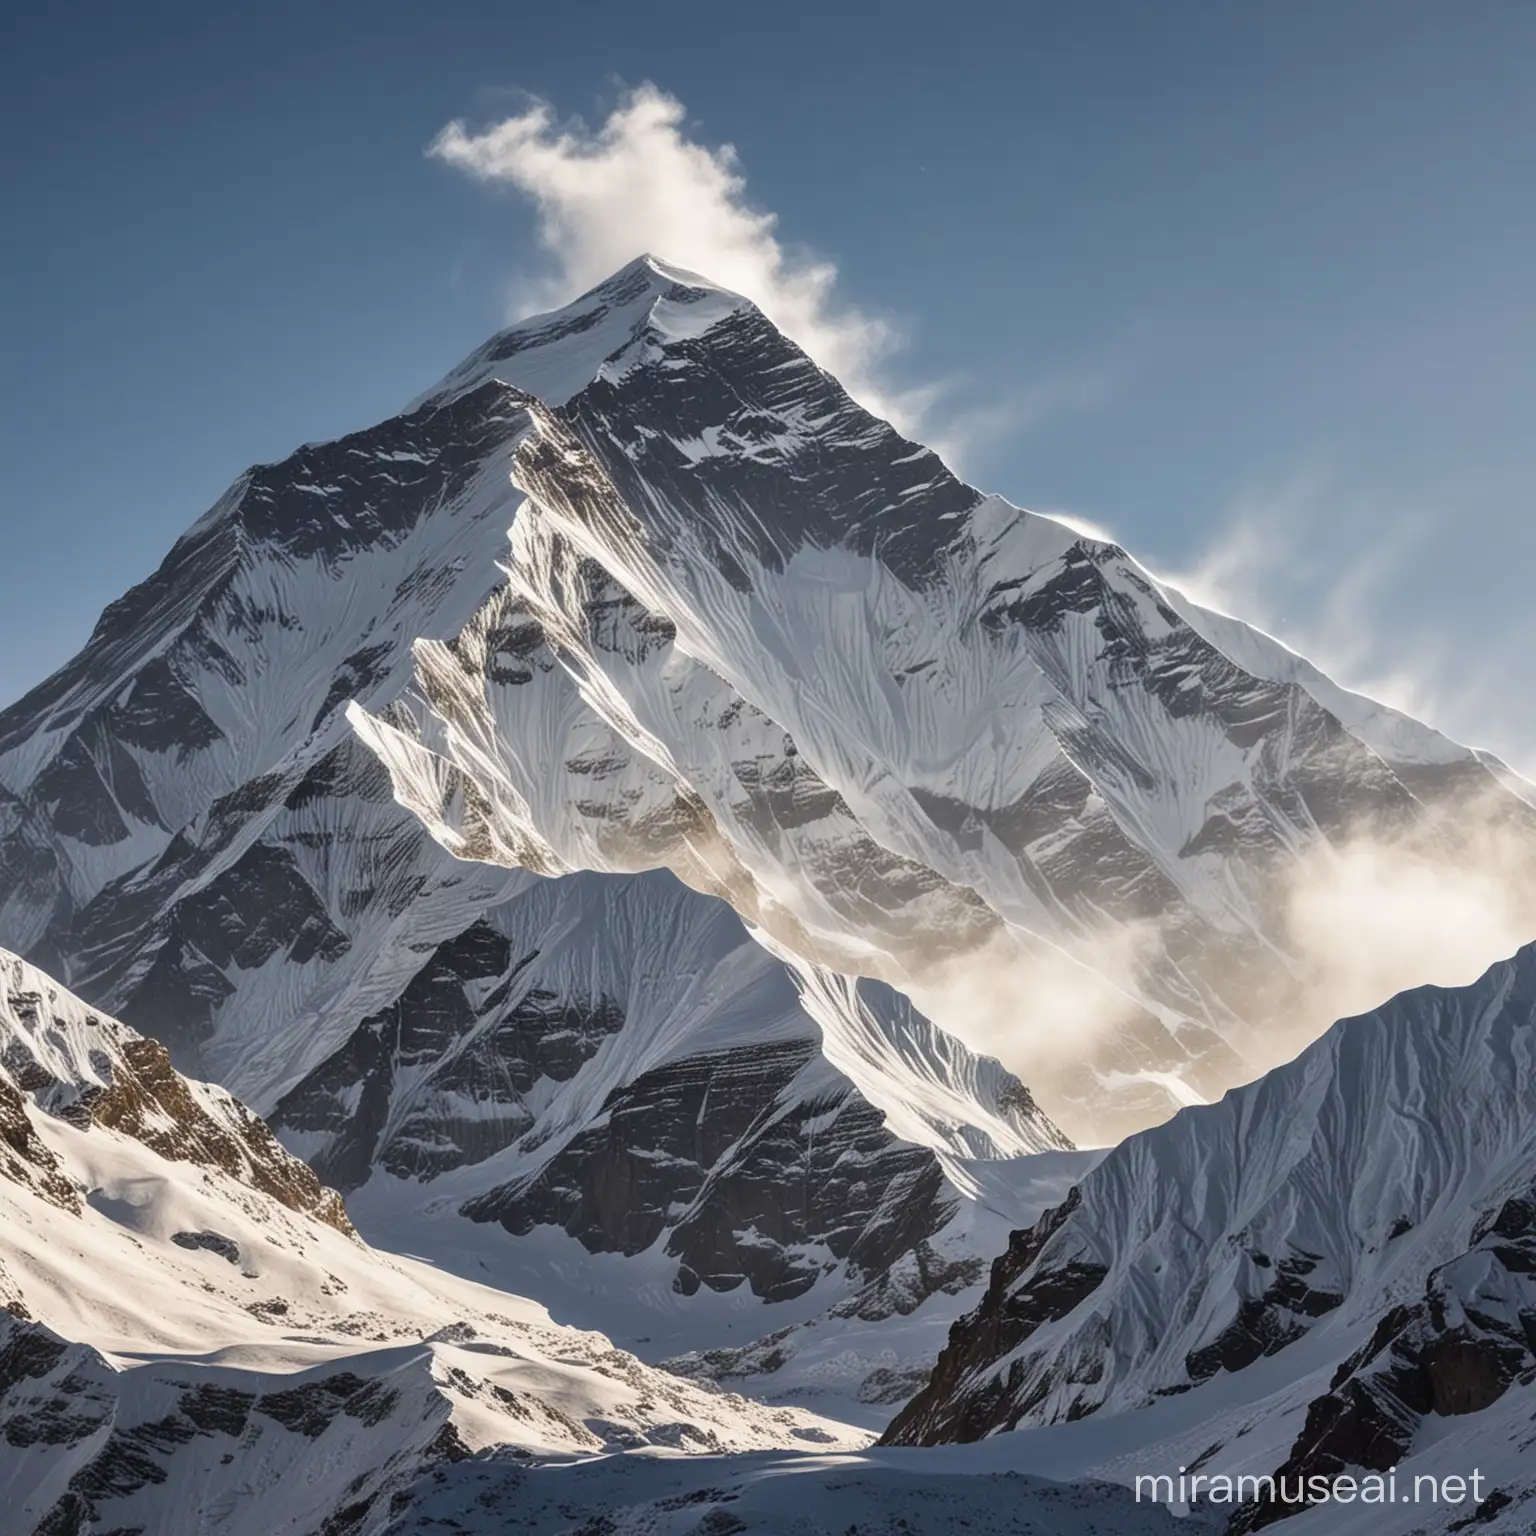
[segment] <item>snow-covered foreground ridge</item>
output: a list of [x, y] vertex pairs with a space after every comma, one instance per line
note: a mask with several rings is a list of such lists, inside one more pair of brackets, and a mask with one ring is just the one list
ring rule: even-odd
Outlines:
[[[1043, 1435], [1071, 1465], [1071, 1446], [1088, 1447], [1080, 1466], [1116, 1446], [1118, 1474], [1198, 1467], [1210, 1474], [1332, 1475], [1482, 1472], [1489, 1522], [1501, 1508], [1509, 1522], [1474, 1528], [1525, 1530], [1536, 1506], [1530, 1447], [1536, 1428], [1536, 944], [1464, 988], [1407, 991], [1370, 1014], [1342, 1021], [1287, 1067], [1123, 1143], [1083, 1178], [1068, 1200], [1013, 1236], [979, 1308], [957, 1323], [930, 1382], [897, 1417], [887, 1438], [898, 1445], [966, 1441], [1012, 1428], [1026, 1458]], [[1441, 1525], [1366, 1509], [1355, 1526], [1339, 1511], [1314, 1510], [1319, 1530], [1443, 1529]], [[1274, 1518], [1273, 1509], [1238, 1519], [1240, 1529]]]
[[260, 1120], [224, 1092], [175, 1075], [160, 1047], [86, 1006], [24, 962], [0, 954], [0, 1486], [7, 1531], [141, 1530], [161, 1536], [211, 1529], [257, 1535], [402, 1528], [425, 1476], [488, 1446], [504, 1457], [590, 1454], [642, 1445], [712, 1454], [791, 1447], [854, 1448], [867, 1437], [833, 1422], [696, 1387], [643, 1365], [598, 1334], [555, 1326], [541, 1306], [366, 1247], [352, 1232], [338, 1198], [277, 1144]]

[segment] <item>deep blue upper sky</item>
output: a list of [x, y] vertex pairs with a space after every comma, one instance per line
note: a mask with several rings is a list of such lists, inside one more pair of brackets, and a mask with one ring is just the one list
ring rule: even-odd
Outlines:
[[837, 262], [841, 297], [901, 325], [910, 342], [885, 370], [896, 384], [947, 383], [934, 430], [966, 440], [961, 468], [1020, 503], [1100, 521], [1159, 570], [1207, 569], [1230, 602], [1358, 683], [1394, 677], [1437, 722], [1530, 760], [1536, 552], [1536, 6], [1523, 3], [1001, 3], [534, 5], [506, 3], [53, 4], [11, 17], [0, 62], [5, 225], [0, 339], [0, 701], [15, 697], [79, 646], [103, 604], [141, 577], [242, 467], [391, 414], [505, 320], [513, 282], [544, 271], [529, 207], [423, 154], [450, 118], [482, 123], [518, 110], [527, 90], [598, 123], [625, 86], [649, 80], [687, 105], [692, 139], [736, 145], [752, 203], [779, 214], [779, 236]]

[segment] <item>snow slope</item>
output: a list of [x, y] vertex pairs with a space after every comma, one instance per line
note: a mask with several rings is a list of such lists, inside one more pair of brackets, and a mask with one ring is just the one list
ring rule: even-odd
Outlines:
[[1068, 1486], [1003, 1470], [971, 1471], [951, 1468], [944, 1452], [933, 1452], [916, 1465], [888, 1456], [750, 1456], [658, 1459], [655, 1455], [621, 1455], [523, 1472], [489, 1460], [455, 1465], [399, 1522], [388, 1527], [389, 1536], [427, 1531], [435, 1520], [469, 1536], [509, 1533], [572, 1536], [599, 1531], [615, 1536], [771, 1536], [793, 1531], [809, 1536], [1106, 1536], [1208, 1536], [1220, 1527], [1208, 1519], [1176, 1519], [1157, 1506], [1137, 1505], [1127, 1491], [1105, 1484]]
[[423, 1261], [379, 1253], [357, 1239], [338, 1201], [237, 1100], [170, 1072], [162, 1048], [90, 1009], [28, 965], [0, 956], [0, 1227], [5, 1233], [0, 1266], [0, 1477], [10, 1530], [143, 1529], [157, 1536], [203, 1528], [251, 1533], [379, 1530], [405, 1507], [419, 1477], [487, 1445], [521, 1455], [576, 1454], [648, 1444], [684, 1451], [743, 1451], [800, 1445], [855, 1447], [867, 1437], [838, 1423], [696, 1387], [645, 1366], [598, 1334], [555, 1326], [541, 1305], [442, 1273]]

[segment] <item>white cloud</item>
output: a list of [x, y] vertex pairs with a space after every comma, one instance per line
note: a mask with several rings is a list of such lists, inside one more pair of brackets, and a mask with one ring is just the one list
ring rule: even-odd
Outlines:
[[554, 274], [526, 287], [524, 312], [557, 306], [600, 281], [646, 250], [748, 297], [861, 400], [905, 431], [914, 431], [934, 392], [896, 389], [879, 378], [879, 366], [900, 340], [889, 323], [835, 299], [836, 266], [787, 248], [776, 233], [777, 215], [751, 205], [736, 150], [727, 143], [712, 148], [688, 136], [684, 105], [648, 82], [629, 92], [595, 130], [578, 119], [561, 123], [549, 103], [535, 99], [523, 111], [479, 131], [453, 121], [436, 137], [428, 153], [482, 181], [512, 186], [534, 203], [540, 242], [554, 259]]
[[1154, 924], [1129, 922], [1079, 937], [1073, 955], [1020, 929], [1005, 928], [982, 947], [916, 972], [906, 986], [922, 1011], [974, 1049], [997, 1056], [1039, 1094], [1050, 1098], [1063, 1074], [1080, 1073], [1084, 1061], [1117, 1030], [1131, 1024], [1143, 1010], [1135, 999], [1138, 968], [1155, 954], [1163, 941]]

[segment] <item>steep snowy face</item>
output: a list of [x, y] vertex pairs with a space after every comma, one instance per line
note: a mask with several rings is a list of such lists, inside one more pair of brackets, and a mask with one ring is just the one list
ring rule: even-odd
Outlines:
[[322, 1019], [392, 998], [416, 967], [410, 947], [450, 936], [507, 882], [449, 866], [394, 807], [379, 769], [358, 750], [340, 710], [352, 698], [388, 699], [404, 682], [413, 638], [455, 632], [496, 583], [494, 560], [512, 515], [505, 457], [518, 420], [491, 389], [250, 471], [174, 549], [159, 572], [105, 612], [84, 652], [0, 719], [0, 938], [54, 970], [100, 1005], [152, 1024], [178, 1057], [259, 1098], [327, 1044]]
[[[981, 1005], [1069, 1133], [1105, 1140], [1242, 1079], [1295, 1044], [1295, 1019], [1307, 1016], [1306, 964], [1288, 927], [1287, 897], [1310, 857], [1361, 838], [1417, 844], [1444, 863], [1496, 825], [1529, 870], [1536, 845], [1532, 808], [1472, 752], [1330, 686], [1358, 732], [1312, 694], [1304, 665], [1274, 642], [1168, 594], [1122, 551], [965, 487], [933, 455], [868, 415], [752, 307], [705, 284], [675, 277], [587, 384], [556, 408], [528, 393], [512, 476], [529, 497], [514, 525], [507, 581], [453, 642], [420, 642], [416, 692], [384, 712], [350, 711], [359, 732], [389, 766], [395, 791], [459, 857], [549, 871], [664, 867], [731, 902], [787, 951], [904, 986], [954, 1029]], [[468, 388], [498, 365], [482, 357], [462, 378]]]
[[271, 1531], [378, 1530], [405, 1515], [428, 1475], [492, 1445], [511, 1458], [595, 1453], [643, 1445], [710, 1453], [810, 1446], [853, 1449], [868, 1436], [803, 1412], [748, 1403], [648, 1368], [600, 1335], [554, 1325], [540, 1305], [369, 1249], [353, 1234], [338, 1198], [278, 1145], [261, 1120], [222, 1091], [177, 1076], [159, 1046], [92, 1010], [23, 962], [0, 955], [0, 1225], [0, 1475], [9, 1529], [226, 1530], [262, 1536]]
[[[1293, 1063], [1117, 1147], [1053, 1210], [1012, 1238], [980, 1306], [957, 1324], [928, 1386], [897, 1416], [887, 1438], [904, 1445], [975, 1439], [1003, 1430], [1092, 1421], [1119, 1447], [1161, 1445], [1167, 1467], [1297, 1476], [1404, 1467], [1456, 1437], [1459, 1417], [1478, 1414], [1473, 1464], [1515, 1470], [1521, 1425], [1528, 1433], [1536, 1353], [1536, 945], [1461, 990], [1419, 989], [1337, 1026]], [[1278, 1510], [1252, 1508], [1238, 1526], [1265, 1524]]]

